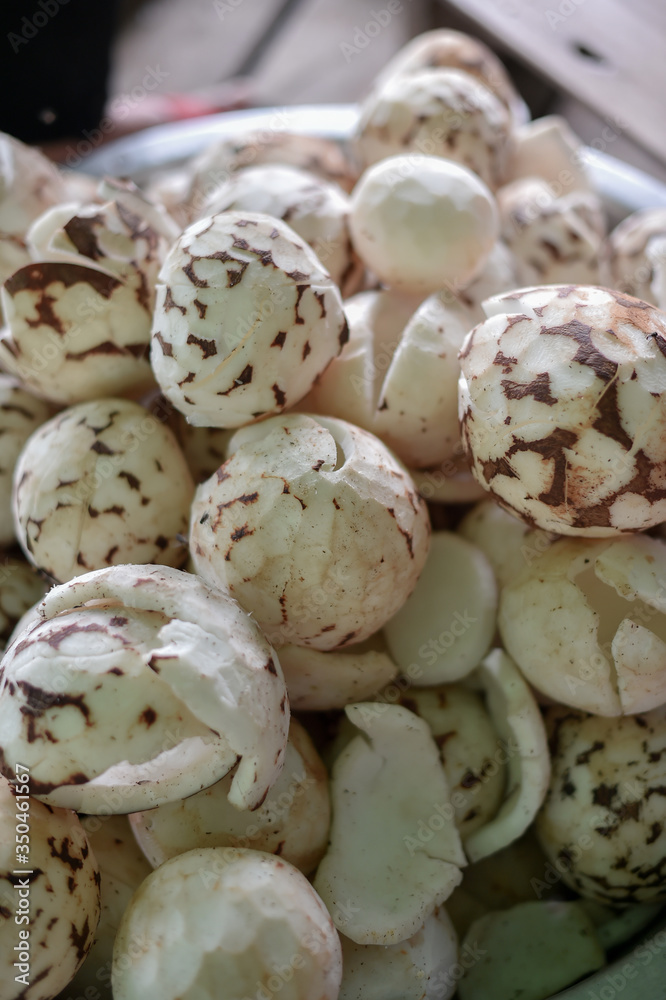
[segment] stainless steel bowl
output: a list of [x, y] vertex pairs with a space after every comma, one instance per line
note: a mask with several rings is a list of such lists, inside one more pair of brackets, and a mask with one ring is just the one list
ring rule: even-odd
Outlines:
[[[257, 130], [264, 132], [292, 131], [300, 134], [320, 136], [346, 142], [352, 134], [359, 115], [353, 104], [259, 109], [229, 112], [151, 128], [115, 141], [92, 152], [80, 164], [81, 170], [94, 175], [128, 176], [140, 182], [156, 171], [178, 165], [200, 152], [214, 141]], [[623, 1000], [666, 1000], [666, 919], [660, 915], [650, 927], [622, 948], [618, 957], [601, 970], [557, 995], [568, 1000], [613, 1000], [621, 996]], [[595, 186], [604, 201], [611, 224], [615, 224], [627, 215], [639, 209], [666, 205], [666, 186], [640, 170], [604, 153], [587, 148], [584, 155]]]

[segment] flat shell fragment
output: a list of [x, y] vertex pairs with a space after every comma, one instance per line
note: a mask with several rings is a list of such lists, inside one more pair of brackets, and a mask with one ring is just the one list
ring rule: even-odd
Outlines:
[[415, 684], [423, 686], [460, 680], [477, 667], [491, 645], [496, 625], [497, 589], [492, 569], [483, 553], [469, 542], [450, 532], [435, 532], [432, 537], [430, 551], [423, 571], [416, 586], [402, 607], [385, 626], [384, 632], [391, 654], [403, 672], [408, 674]]
[[410, 938], [459, 883], [465, 859], [449, 802], [450, 792], [440, 761], [438, 749], [425, 722], [401, 706], [368, 702], [346, 707], [347, 715], [360, 732], [339, 756], [333, 769], [331, 789], [333, 813], [330, 846], [315, 875], [314, 886], [326, 904], [338, 929], [358, 944], [392, 945]]
[[666, 542], [638, 534], [602, 541], [562, 539], [549, 546], [531, 567], [526, 567], [502, 589], [498, 621], [503, 642], [530, 683], [550, 699], [607, 717], [650, 710], [666, 702], [666, 598], [663, 586], [666, 579]]
[[341, 935], [343, 960], [343, 974], [339, 1000], [449, 1000], [456, 988], [456, 978], [449, 973], [458, 960], [458, 938], [444, 907], [439, 907], [425, 919], [423, 927], [407, 940], [394, 945], [360, 945]]
[[479, 959], [469, 967], [459, 986], [460, 1000], [487, 1000], [491, 995], [494, 1000], [544, 1000], [599, 968], [605, 963], [605, 954], [596, 936], [592, 922], [578, 903], [553, 901], [524, 903], [507, 910], [490, 913], [471, 925], [464, 943], [475, 949]]
[[465, 850], [469, 859], [476, 861], [506, 846], [523, 835], [535, 818], [547, 792], [550, 775], [550, 763], [544, 723], [535, 698], [513, 661], [502, 650], [496, 649], [488, 655], [469, 682], [485, 692], [487, 706], [495, 728], [506, 746], [507, 779], [502, 802], [497, 812], [490, 821], [471, 833], [465, 840]]

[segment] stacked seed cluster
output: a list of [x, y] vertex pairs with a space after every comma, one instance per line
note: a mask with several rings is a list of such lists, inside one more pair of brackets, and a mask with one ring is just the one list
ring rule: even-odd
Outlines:
[[222, 142], [141, 190], [126, 181], [65, 175], [11, 137], [0, 137], [0, 267], [2, 311], [0, 397], [0, 624], [6, 644], [0, 675], [0, 1000], [225, 998], [463, 1000], [542, 1000], [605, 964], [607, 953], [650, 922], [666, 897], [666, 542], [666, 218], [658, 209], [627, 218], [610, 236], [577, 139], [559, 118], [532, 121], [501, 65], [479, 41], [443, 30], [417, 38], [386, 68], [363, 105], [352, 148], [279, 131]]

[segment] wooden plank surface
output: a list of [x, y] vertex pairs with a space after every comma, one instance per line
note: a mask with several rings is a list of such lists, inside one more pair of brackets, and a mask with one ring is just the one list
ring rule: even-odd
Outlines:
[[666, 130], [664, 126], [666, 89], [666, 3], [660, 0], [509, 0], [448, 0], [448, 4], [479, 23], [509, 49], [551, 80], [555, 85], [591, 107], [602, 119], [602, 139], [605, 120], [611, 119], [610, 124], [633, 138], [661, 159], [666, 161]]

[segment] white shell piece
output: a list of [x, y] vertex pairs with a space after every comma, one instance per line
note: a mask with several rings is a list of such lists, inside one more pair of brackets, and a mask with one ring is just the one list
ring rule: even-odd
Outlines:
[[341, 708], [350, 703], [367, 700], [393, 679], [398, 674], [398, 667], [386, 652], [385, 642], [372, 637], [364, 643], [338, 651], [325, 651], [289, 644], [279, 648], [280, 662], [286, 681], [290, 704], [293, 710], [311, 711]]
[[533, 694], [514, 663], [502, 650], [496, 649], [488, 655], [471, 681], [484, 691], [488, 710], [496, 730], [506, 745], [507, 782], [503, 800], [498, 811], [491, 820], [466, 838], [465, 850], [470, 861], [476, 861], [506, 846], [520, 837], [534, 820], [547, 792], [550, 775], [550, 760], [543, 719]]
[[444, 907], [438, 907], [426, 920], [422, 928], [409, 939], [394, 945], [360, 945], [341, 934], [343, 961], [343, 974], [339, 1000], [449, 1000], [456, 988], [456, 980], [446, 976], [458, 958], [458, 938]]
[[361, 732], [339, 755], [333, 769], [331, 783], [333, 817], [330, 846], [315, 875], [314, 886], [326, 904], [338, 929], [358, 944], [393, 945], [412, 937], [461, 880], [461, 867], [466, 863], [453, 818], [454, 810], [449, 801], [449, 790], [437, 749], [426, 723], [401, 706], [368, 702], [346, 707], [347, 716]]
[[666, 603], [663, 582], [666, 577], [666, 542], [643, 535], [632, 535], [609, 541], [559, 540], [549, 547], [533, 566], [525, 569], [502, 589], [498, 622], [503, 642], [529, 681], [543, 693], [561, 703], [606, 716], [646, 711], [666, 702]]
[[337, 1000], [343, 970], [340, 941], [325, 907], [303, 875], [289, 863], [262, 852], [229, 848], [210, 848], [190, 851], [166, 862], [144, 881], [125, 914], [115, 943], [112, 979], [114, 1000], [219, 1000], [221, 982], [229, 996], [252, 997], [260, 986], [275, 984], [281, 1000]]
[[235, 809], [227, 799], [233, 777], [233, 771], [208, 788], [181, 800], [161, 805], [154, 809], [132, 814], [130, 820], [136, 838], [151, 865], [156, 868], [170, 858], [196, 848], [209, 847], [235, 847], [248, 848], [278, 855], [307, 874], [315, 868], [326, 850], [330, 821], [330, 810], [327, 773], [305, 729], [292, 717], [282, 772], [270, 789], [264, 802], [253, 811]]
[[[416, 685], [425, 686], [459, 680], [476, 668], [489, 649], [495, 632], [498, 594], [492, 568], [483, 553], [469, 542], [451, 532], [435, 532], [432, 537], [429, 555], [416, 586], [401, 608], [383, 628], [390, 652], [403, 673], [411, 677]], [[418, 672], [412, 668], [413, 663], [419, 666]]]

